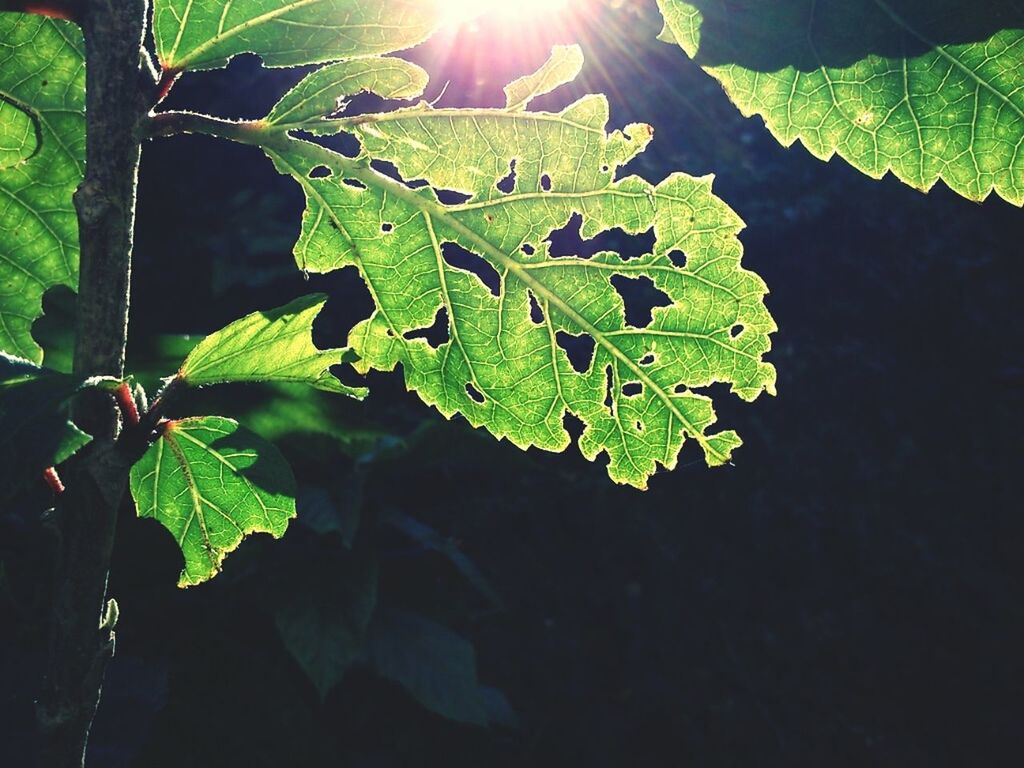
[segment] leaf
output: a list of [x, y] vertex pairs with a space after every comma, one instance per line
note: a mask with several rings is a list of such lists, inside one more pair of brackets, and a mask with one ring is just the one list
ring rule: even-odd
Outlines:
[[471, 643], [449, 629], [427, 618], [403, 611], [382, 609], [377, 611], [370, 625], [367, 641], [367, 653], [370, 664], [379, 675], [400, 684], [426, 709], [451, 720], [478, 725], [488, 725], [491, 712], [502, 713], [502, 719], [507, 720], [511, 709], [499, 692], [481, 687], [477, 676], [475, 651]]
[[166, 70], [204, 70], [222, 67], [237, 54], [249, 52], [259, 55], [268, 67], [293, 66], [369, 56], [408, 48], [427, 38], [439, 21], [437, 0], [154, 0], [154, 36], [161, 66]]
[[131, 469], [130, 487], [140, 517], [155, 519], [170, 531], [181, 548], [186, 563], [177, 585], [187, 587], [209, 580], [220, 570], [224, 557], [238, 546], [244, 536], [256, 532], [266, 532], [278, 539], [283, 535], [291, 518], [295, 517], [295, 482], [290, 468], [275, 447], [229, 418], [207, 416], [165, 422], [161, 436]]
[[301, 127], [305, 130], [317, 133], [330, 130], [330, 125], [322, 119], [340, 110], [345, 99], [362, 92], [370, 92], [387, 99], [412, 99], [421, 95], [426, 87], [428, 76], [420, 67], [397, 58], [371, 58], [343, 61], [320, 68], [303, 79], [276, 104], [266, 119], [268, 123], [280, 127]]
[[377, 604], [378, 569], [374, 560], [361, 553], [328, 563], [315, 562], [313, 567], [306, 565], [298, 578], [302, 579], [274, 611], [274, 622], [285, 645], [314, 685], [322, 699], [343, 678], [347, 669], [362, 656], [368, 626]]
[[[702, 446], [708, 465], [725, 464], [741, 441], [733, 431], [708, 433], [715, 418], [710, 399], [697, 390], [724, 381], [745, 401], [774, 390], [775, 370], [762, 359], [775, 326], [764, 305], [765, 283], [741, 267], [740, 219], [711, 192], [711, 179], [674, 174], [656, 186], [634, 176], [616, 180], [617, 170], [645, 148], [653, 131], [641, 123], [607, 135], [608, 103], [603, 96], [586, 96], [559, 113], [479, 109], [435, 109], [426, 104], [379, 115], [361, 115], [339, 121], [362, 141], [364, 155], [353, 161], [302, 140], [280, 141], [265, 148], [281, 172], [293, 176], [306, 191], [307, 209], [295, 254], [300, 268], [316, 273], [357, 265], [376, 304], [374, 315], [351, 331], [349, 342], [359, 358], [357, 370], [403, 368], [407, 385], [448, 418], [456, 413], [519, 446], [561, 451], [571, 442], [562, 419], [572, 413], [586, 424], [579, 446], [588, 459], [607, 452], [612, 479], [643, 488], [658, 466], [675, 467], [685, 434]], [[617, 227], [634, 236], [654, 228], [654, 252], [629, 260], [607, 250], [589, 258], [553, 257], [547, 236], [580, 215], [584, 239]], [[669, 306], [655, 308], [649, 325], [630, 324], [614, 280], [629, 278], [667, 295]], [[469, 196], [463, 204], [442, 205], [431, 188], [412, 189], [369, 168], [368, 159], [392, 162], [403, 177]], [[566, 336], [586, 337], [595, 345], [592, 359], [576, 371], [563, 345]], [[448, 337], [433, 345], [425, 338], [434, 326]], [[310, 177], [320, 165], [333, 171], [327, 179]], [[498, 186], [513, 171], [512, 192]]]
[[981, 201], [993, 191], [1014, 204], [1024, 206], [1024, 9], [1014, 0], [984, 0], [968, 3], [952, 0], [858, 0], [843, 2], [802, 0], [733, 4], [718, 0], [658, 0], [666, 24], [662, 39], [677, 43], [720, 82], [745, 116], [760, 114], [773, 135], [786, 147], [800, 140], [814, 156], [827, 161], [836, 153], [869, 176], [878, 179], [890, 171], [908, 185], [926, 192], [940, 179], [962, 196]]
[[82, 379], [41, 368], [29, 361], [0, 353], [0, 465], [5, 468], [6, 480], [0, 492], [0, 496], [8, 496], [32, 482], [39, 480], [44, 469], [61, 464], [93, 439], [69, 421], [67, 406], [70, 400], [82, 387]]
[[85, 129], [84, 112], [84, 55], [80, 31], [72, 24], [35, 15], [0, 12], [0, 350], [40, 363], [43, 352], [31, 336], [32, 323], [42, 315], [42, 294], [54, 285], [78, 286], [78, 226], [71, 196], [83, 177]]
[[506, 109], [510, 111], [517, 111], [525, 109], [533, 98], [551, 92], [560, 85], [573, 81], [581, 72], [585, 60], [580, 45], [554, 46], [550, 59], [536, 72], [518, 79], [505, 87]]
[[232, 382], [266, 382], [301, 383], [326, 391], [346, 394], [360, 399], [366, 396], [366, 389], [347, 387], [330, 373], [329, 368], [342, 362], [347, 349], [321, 350], [314, 346], [312, 339], [312, 324], [327, 300], [323, 294], [313, 294], [295, 300], [277, 309], [253, 313], [208, 336], [196, 346], [186, 358], [177, 374], [180, 379], [193, 386]]

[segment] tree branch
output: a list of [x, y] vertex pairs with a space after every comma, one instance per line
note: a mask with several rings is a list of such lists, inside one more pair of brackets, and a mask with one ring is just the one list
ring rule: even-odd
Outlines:
[[[86, 177], [75, 195], [80, 241], [80, 284], [74, 367], [78, 374], [123, 376], [136, 182], [140, 150], [138, 127], [146, 111], [140, 74], [140, 56], [147, 11], [146, 0], [79, 0], [74, 18], [82, 27], [86, 49], [87, 147]], [[55, 518], [57, 539], [48, 672], [36, 711], [40, 734], [40, 764], [46, 768], [82, 768], [86, 742], [99, 699], [103, 676], [115, 643], [105, 594], [118, 509], [126, 486], [131, 461], [113, 442], [118, 430], [118, 415], [111, 394], [90, 393], [75, 404], [74, 419], [95, 437], [93, 443], [69, 462], [64, 472], [67, 491], [59, 497]], [[48, 8], [66, 3], [38, 3]]]

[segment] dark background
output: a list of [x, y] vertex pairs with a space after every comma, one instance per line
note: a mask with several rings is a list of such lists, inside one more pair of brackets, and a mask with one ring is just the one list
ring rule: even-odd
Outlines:
[[[999, 200], [974, 205], [939, 187], [926, 197], [893, 180], [871, 181], [840, 161], [822, 164], [799, 146], [783, 150], [756, 121], [741, 118], [715, 83], [675, 48], [657, 42], [654, 3], [614, 3], [571, 25], [544, 25], [513, 41], [497, 21], [434, 41], [409, 55], [432, 71], [431, 99], [450, 81], [441, 105], [497, 105], [504, 82], [541, 64], [552, 43], [582, 40], [587, 54], [584, 82], [547, 97], [540, 106], [557, 109], [584, 91], [608, 92], [615, 127], [637, 119], [654, 124], [656, 140], [631, 169], [656, 182], [673, 170], [717, 174], [716, 192], [745, 218], [746, 264], [769, 283], [779, 395], [747, 406], [716, 389], [721, 422], [745, 437], [733, 466], [711, 471], [688, 449], [677, 471], [656, 476], [647, 494], [617, 487], [572, 449], [563, 456], [520, 451], [424, 407], [395, 374], [370, 376], [371, 397], [362, 405], [325, 395], [258, 388], [200, 393], [181, 412], [231, 415], [278, 442], [292, 460], [302, 488], [300, 515], [283, 541], [249, 538], [212, 583], [184, 591], [175, 588], [181, 557], [165, 530], [125, 509], [110, 585], [122, 608], [116, 649], [91, 743], [92, 766], [829, 766], [1020, 766], [1024, 627], [1020, 485], [1024, 370], [1020, 326], [1022, 212]], [[301, 193], [253, 149], [187, 136], [144, 148], [129, 357], [146, 382], [173, 371], [187, 344], [172, 334], [208, 332], [245, 313], [318, 289], [332, 296], [317, 330], [318, 343], [335, 346], [372, 305], [353, 270], [303, 280], [290, 257], [302, 206]], [[0, 525], [0, 765], [27, 765], [45, 605], [45, 538], [29, 514], [14, 514]], [[257, 118], [298, 78], [295, 72], [262, 70], [254, 59], [241, 56], [227, 71], [191, 76], [177, 86], [168, 105]], [[279, 618], [297, 603], [310, 608], [294, 629], [354, 663], [323, 699], [281, 638]], [[417, 633], [392, 632], [391, 651], [406, 660], [405, 674], [382, 676], [363, 635], [342, 632], [370, 599], [374, 626], [414, 615], [441, 634], [428, 649]], [[471, 724], [474, 700], [482, 695], [491, 725]]]

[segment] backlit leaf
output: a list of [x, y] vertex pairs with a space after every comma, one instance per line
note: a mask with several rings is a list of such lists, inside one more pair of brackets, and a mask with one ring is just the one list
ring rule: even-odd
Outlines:
[[290, 467], [274, 446], [227, 418], [208, 416], [166, 422], [160, 437], [131, 469], [130, 487], [140, 517], [154, 518], [171, 532], [183, 553], [185, 564], [178, 583], [182, 587], [198, 584], [216, 575], [226, 554], [235, 549], [247, 534], [264, 531], [280, 539], [295, 514], [295, 482]]
[[438, 0], [154, 0], [154, 36], [161, 66], [170, 70], [201, 70], [222, 67], [235, 55], [248, 52], [258, 54], [267, 66], [292, 66], [386, 53], [411, 47], [428, 37], [438, 22]]
[[[697, 441], [709, 465], [725, 464], [740, 441], [734, 431], [708, 432], [716, 417], [703, 387], [723, 381], [745, 401], [774, 390], [775, 370], [762, 359], [775, 326], [764, 305], [765, 283], [741, 267], [740, 219], [711, 192], [711, 179], [674, 174], [655, 186], [635, 176], [618, 178], [618, 169], [646, 147], [653, 131], [640, 123], [607, 135], [608, 101], [602, 96], [586, 96], [558, 113], [500, 109], [435, 109], [426, 104], [379, 115], [363, 115], [338, 121], [362, 141], [365, 155], [353, 161], [304, 141], [279, 142], [265, 147], [281, 172], [293, 176], [304, 188], [308, 205], [295, 257], [304, 271], [327, 272], [354, 264], [359, 269], [377, 306], [372, 316], [349, 334], [359, 370], [403, 368], [407, 385], [448, 417], [460, 412], [470, 422], [521, 446], [563, 451], [571, 441], [562, 420], [571, 413], [586, 425], [579, 444], [585, 456], [609, 455], [609, 473], [614, 480], [643, 488], [658, 466], [674, 467], [686, 436]], [[552, 255], [548, 234], [566, 224], [579, 215], [585, 240], [615, 227], [635, 236], [654, 229], [653, 252], [629, 260], [608, 250], [587, 258]], [[629, 320], [619, 282], [664, 298], [646, 321]], [[412, 189], [368, 167], [368, 158], [391, 161], [406, 180], [425, 179], [432, 187]], [[591, 358], [574, 366], [567, 351], [570, 335], [592, 345]], [[443, 205], [433, 189], [464, 194], [466, 202]], [[332, 170], [328, 178], [311, 173], [320, 166]]]
[[296, 300], [280, 308], [253, 313], [208, 336], [191, 351], [180, 368], [178, 378], [193, 386], [232, 382], [264, 382], [301, 383], [323, 390], [363, 398], [366, 393], [364, 389], [346, 386], [330, 373], [329, 368], [342, 362], [346, 349], [321, 350], [314, 346], [312, 339], [312, 324], [327, 300], [323, 294], [313, 294]]
[[84, 166], [84, 58], [80, 31], [72, 24], [35, 15], [0, 12], [0, 350], [37, 362], [42, 361], [42, 351], [31, 336], [32, 323], [42, 314], [42, 294], [55, 284], [77, 288], [78, 274], [77, 220], [71, 197], [82, 178]]
[[1015, 205], [1024, 205], [1024, 6], [1014, 0], [783, 0], [756, 3], [716, 0], [658, 0], [666, 22], [663, 40], [677, 43], [721, 83], [744, 115], [761, 115], [773, 135], [786, 147], [799, 139], [813, 155], [827, 160], [837, 153], [867, 175], [878, 178], [890, 171], [912, 187], [927, 191], [940, 179], [959, 194], [976, 201], [986, 198], [992, 190]]

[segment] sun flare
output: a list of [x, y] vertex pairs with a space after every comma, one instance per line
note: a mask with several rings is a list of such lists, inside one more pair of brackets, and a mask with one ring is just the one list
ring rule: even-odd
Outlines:
[[470, 22], [479, 16], [496, 16], [513, 23], [519, 23], [537, 20], [545, 16], [556, 14], [568, 6], [571, 0], [440, 0], [443, 16], [447, 23], [456, 25]]

